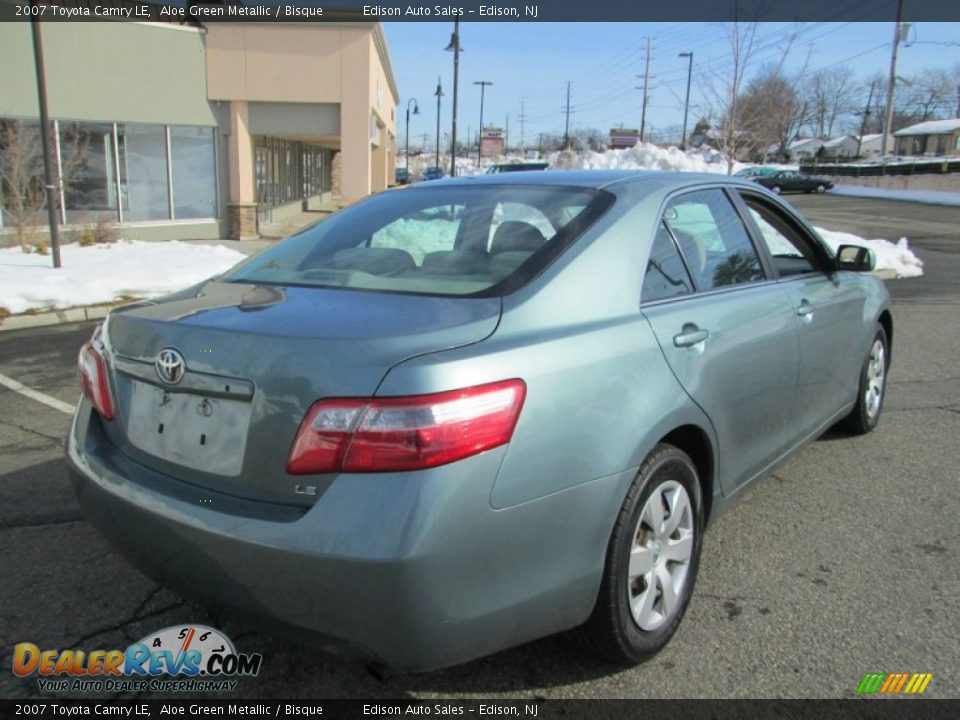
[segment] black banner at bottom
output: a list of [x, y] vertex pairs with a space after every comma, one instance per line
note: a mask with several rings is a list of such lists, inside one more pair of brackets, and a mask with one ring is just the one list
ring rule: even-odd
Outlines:
[[246, 701], [224, 700], [54, 700], [0, 700], [0, 718], [60, 718], [94, 716], [137, 719], [150, 718], [242, 717], [247, 718], [322, 718], [340, 720], [359, 718], [429, 717], [482, 719], [523, 718], [539, 720], [593, 720], [631, 718], [646, 720], [710, 720], [832, 718], [937, 720], [960, 717], [960, 700], [888, 699], [827, 700], [494, 700], [298, 700], [260, 700]]

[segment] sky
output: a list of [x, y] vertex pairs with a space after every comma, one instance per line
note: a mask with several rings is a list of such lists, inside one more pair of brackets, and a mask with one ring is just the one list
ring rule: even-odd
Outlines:
[[[651, 75], [646, 127], [655, 131], [682, 125], [688, 61], [677, 53], [694, 52], [689, 131], [709, 100], [703, 89], [709, 79], [730, 66], [730, 46], [726, 26], [706, 23], [463, 23], [459, 26], [461, 46], [458, 101], [458, 139], [475, 136], [480, 123], [480, 87], [472, 83], [482, 79], [494, 84], [485, 88], [484, 125], [504, 126], [509, 112], [510, 145], [520, 142], [521, 98], [524, 102], [524, 144], [535, 145], [538, 132], [563, 134], [566, 82], [571, 81], [571, 130], [582, 128], [640, 127], [642, 100], [641, 84], [648, 36], [652, 38]], [[895, 24], [888, 23], [762, 23], [758, 27], [752, 70], [784, 60], [786, 69], [794, 73], [847, 64], [859, 78], [888, 72]], [[410, 148], [420, 146], [427, 132], [429, 148], [435, 140], [437, 115], [435, 92], [439, 74], [443, 87], [440, 133], [450, 133], [454, 53], [445, 51], [453, 29], [453, 22], [384, 22], [384, 28], [401, 99], [398, 112], [398, 145], [404, 145], [406, 133], [405, 113], [409, 99], [416, 99], [421, 114], [410, 116]], [[898, 76], [909, 76], [931, 67], [950, 67], [960, 62], [960, 23], [915, 23], [910, 30], [908, 43], [900, 46]]]

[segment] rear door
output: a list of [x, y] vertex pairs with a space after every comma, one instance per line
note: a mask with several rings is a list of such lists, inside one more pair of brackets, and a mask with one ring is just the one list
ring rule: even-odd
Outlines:
[[757, 193], [744, 190], [741, 195], [748, 208], [748, 215], [757, 240], [769, 256], [772, 268], [793, 307], [799, 336], [800, 362], [795, 408], [798, 437], [814, 431], [855, 398], [862, 351], [857, 345], [858, 329], [861, 325], [865, 297], [859, 285], [840, 282], [840, 276], [832, 271], [828, 254], [799, 221], [777, 203]]
[[769, 278], [768, 272], [731, 197], [721, 187], [688, 192], [674, 197], [666, 206], [645, 276], [642, 306], [672, 371], [690, 396], [709, 416], [719, 441], [720, 461], [719, 476], [725, 492], [730, 492], [762, 470], [785, 449], [790, 440], [789, 421], [794, 400], [799, 354], [794, 308], [781, 287]]

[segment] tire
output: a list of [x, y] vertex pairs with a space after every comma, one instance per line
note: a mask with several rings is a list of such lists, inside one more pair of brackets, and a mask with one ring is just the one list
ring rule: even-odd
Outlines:
[[[578, 645], [620, 665], [634, 665], [652, 656], [665, 646], [678, 628], [688, 604], [697, 575], [703, 528], [703, 505], [696, 467], [686, 454], [672, 445], [660, 444], [646, 458], [631, 486], [621, 507], [609, 542], [599, 595], [589, 620], [570, 635]], [[650, 520], [655, 520], [657, 502], [660, 506], [661, 529], [669, 529], [673, 517], [676, 530], [666, 537], [651, 531]], [[662, 577], [674, 588], [673, 603], [666, 604]], [[651, 569], [631, 577], [631, 570]], [[671, 512], [663, 519], [664, 501]], [[670, 560], [671, 553], [679, 559]]]
[[822, 184], [818, 184], [816, 188], [816, 193], [821, 194], [823, 194], [826, 190], [826, 186]]
[[[843, 429], [854, 435], [864, 435], [874, 430], [878, 423], [881, 415], [889, 366], [889, 345], [885, 329], [878, 324], [862, 366], [858, 386], [858, 392], [856, 404], [851, 412], [840, 424]], [[876, 356], [879, 347], [879, 357]], [[878, 368], [881, 374], [877, 376]]]
[[780, 186], [776, 185], [771, 188], [772, 192], [778, 195], [780, 195], [782, 191]]

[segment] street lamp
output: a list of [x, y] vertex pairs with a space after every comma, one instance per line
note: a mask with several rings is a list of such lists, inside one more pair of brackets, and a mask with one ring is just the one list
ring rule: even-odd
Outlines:
[[688, 58], [688, 74], [683, 126], [683, 133], [681, 141], [681, 149], [686, 150], [687, 127], [691, 81], [692, 75], [693, 51], [680, 53], [677, 57], [684, 57]]
[[436, 156], [435, 165], [438, 169], [440, 166], [440, 126], [441, 104], [441, 99], [444, 95], [441, 83], [441, 79], [438, 75], [438, 82], [436, 90], [434, 94], [437, 99], [437, 120], [436, 143]]
[[480, 119], [480, 130], [478, 138], [478, 168], [482, 158], [482, 144], [483, 122], [483, 112], [484, 102], [485, 86], [493, 86], [493, 82], [483, 80], [479, 81], [474, 81], [473, 84], [481, 87]]
[[416, 115], [420, 114], [418, 104], [415, 98], [410, 98], [408, 101], [406, 111], [406, 129], [405, 152], [405, 164], [407, 169], [409, 170], [409, 137], [410, 117], [411, 113], [410, 104], [413, 103], [413, 114]]
[[444, 49], [454, 53], [453, 94], [452, 124], [451, 139], [451, 164], [450, 177], [456, 176], [456, 168], [455, 164], [456, 156], [457, 116], [458, 75], [459, 55], [461, 49], [459, 39], [459, 20], [456, 18], [454, 28], [449, 45]]

